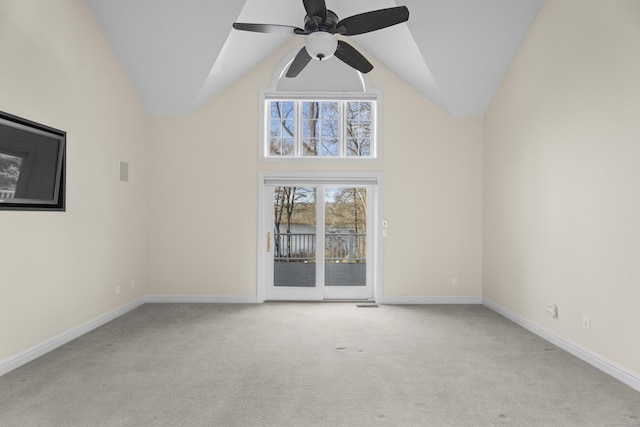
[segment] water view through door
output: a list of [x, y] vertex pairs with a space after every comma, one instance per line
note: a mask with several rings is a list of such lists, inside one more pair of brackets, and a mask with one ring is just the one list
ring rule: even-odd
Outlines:
[[273, 197], [274, 229], [273, 236], [274, 287], [316, 287], [316, 189], [300, 187], [275, 187]]
[[316, 185], [303, 187], [285, 186], [272, 186], [273, 214], [273, 229], [270, 233], [269, 243], [273, 266], [272, 284], [267, 294], [267, 299], [288, 300], [367, 299], [372, 298], [372, 287], [368, 284], [367, 253], [367, 220], [369, 209], [366, 187], [349, 187]]

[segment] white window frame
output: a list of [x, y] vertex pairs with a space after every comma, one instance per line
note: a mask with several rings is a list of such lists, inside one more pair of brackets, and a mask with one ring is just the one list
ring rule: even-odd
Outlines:
[[[259, 162], [268, 162], [301, 163], [310, 162], [354, 162], [358, 163], [367, 162], [377, 162], [382, 159], [381, 128], [381, 116], [382, 103], [380, 91], [373, 90], [366, 93], [341, 93], [337, 94], [321, 93], [291, 94], [279, 92], [261, 92], [259, 101], [260, 109]], [[299, 131], [296, 137], [296, 156], [271, 156], [269, 142], [269, 127], [270, 121], [268, 104], [273, 101], [309, 101], [330, 102], [359, 101], [372, 102], [372, 127], [370, 156], [347, 156], [346, 149], [346, 142], [345, 127], [342, 125], [340, 140], [340, 156], [305, 156], [301, 154], [301, 144], [302, 138]], [[296, 114], [296, 129], [301, 129], [301, 119], [300, 114]], [[344, 108], [341, 107], [340, 120], [342, 124], [346, 119], [344, 115]]]

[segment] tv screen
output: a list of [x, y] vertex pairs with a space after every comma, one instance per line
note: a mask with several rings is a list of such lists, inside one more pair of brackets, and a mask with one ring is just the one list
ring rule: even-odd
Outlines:
[[0, 210], [65, 210], [65, 168], [66, 132], [5, 113], [0, 112]]

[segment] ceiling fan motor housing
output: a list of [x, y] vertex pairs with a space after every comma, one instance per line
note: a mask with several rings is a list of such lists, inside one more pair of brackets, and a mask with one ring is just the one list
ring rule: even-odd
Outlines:
[[338, 17], [332, 10], [327, 10], [327, 17], [323, 22], [321, 17], [317, 16], [313, 17], [305, 16], [305, 23], [304, 27], [305, 31], [309, 33], [317, 31], [325, 31], [331, 33], [335, 33], [337, 23], [340, 21]]

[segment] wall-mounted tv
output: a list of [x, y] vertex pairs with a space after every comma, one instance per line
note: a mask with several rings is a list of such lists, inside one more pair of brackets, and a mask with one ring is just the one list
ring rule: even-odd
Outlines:
[[2, 112], [0, 112], [0, 210], [46, 210], [65, 211], [65, 170], [66, 132]]

